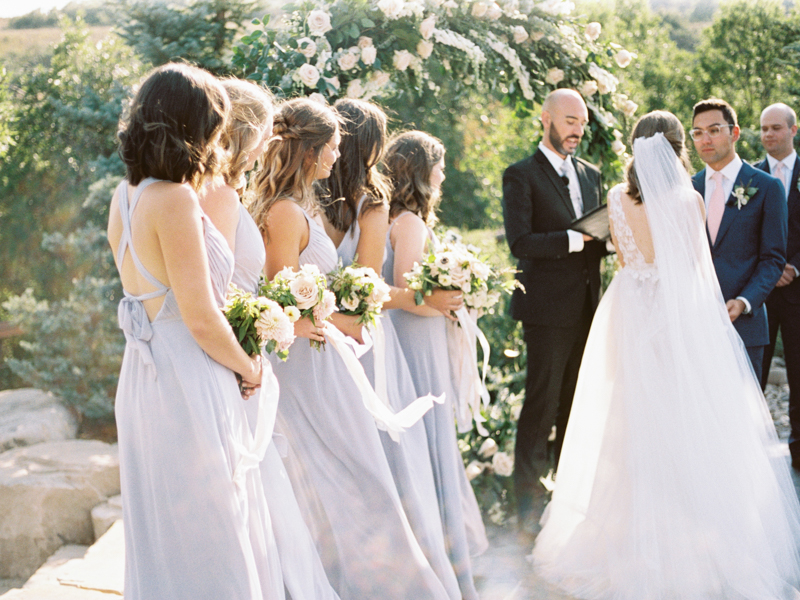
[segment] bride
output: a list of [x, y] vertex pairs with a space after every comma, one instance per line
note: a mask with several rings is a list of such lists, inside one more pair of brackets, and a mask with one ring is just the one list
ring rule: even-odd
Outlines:
[[608, 204], [613, 239], [622, 267], [598, 307], [585, 352], [557, 476], [557, 485], [533, 551], [534, 567], [543, 577], [577, 598], [628, 600], [744, 599], [751, 600], [800, 598], [800, 507], [767, 407], [744, 348], [727, 315], [710, 254], [704, 223], [704, 201], [691, 189], [682, 125], [673, 114], [658, 110], [641, 118], [632, 132], [634, 158], [627, 171], [627, 181], [610, 190]]

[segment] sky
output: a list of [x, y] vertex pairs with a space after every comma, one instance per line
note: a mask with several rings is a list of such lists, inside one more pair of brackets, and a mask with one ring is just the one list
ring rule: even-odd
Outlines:
[[9, 18], [26, 14], [38, 8], [44, 12], [47, 12], [53, 8], [61, 8], [67, 4], [69, 0], [0, 0], [0, 18]]

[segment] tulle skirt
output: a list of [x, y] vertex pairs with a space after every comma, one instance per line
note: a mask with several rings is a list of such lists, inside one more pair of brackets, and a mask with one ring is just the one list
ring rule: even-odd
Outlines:
[[542, 520], [544, 526], [535, 543], [533, 558], [537, 573], [577, 598], [627, 600], [756, 600], [800, 598], [797, 587], [800, 582], [800, 508], [786, 463], [762, 394], [752, 370], [745, 370], [744, 348], [732, 327], [719, 326], [713, 345], [721, 349], [719, 355], [694, 357], [687, 362], [693, 331], [666, 331], [665, 308], [659, 299], [657, 272], [648, 277], [626, 268], [618, 273], [599, 305], [587, 343], [558, 470], [554, 494]]

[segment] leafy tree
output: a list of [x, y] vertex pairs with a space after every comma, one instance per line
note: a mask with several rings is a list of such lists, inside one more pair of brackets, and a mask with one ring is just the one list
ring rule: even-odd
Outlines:
[[129, 96], [132, 84], [140, 78], [141, 66], [130, 50], [117, 39], [108, 38], [96, 44], [90, 42], [88, 29], [80, 22], [73, 24], [64, 21], [64, 37], [54, 46], [50, 56], [32, 69], [9, 75], [2, 83], [2, 94], [11, 94], [14, 102], [7, 121], [11, 134], [6, 154], [0, 168], [0, 276], [6, 290], [18, 292], [32, 285], [40, 296], [51, 298], [64, 293], [73, 277], [86, 271], [70, 271], [65, 261], [69, 258], [61, 251], [48, 258], [42, 251], [43, 232], [70, 231], [79, 225], [78, 213], [91, 183], [109, 173], [122, 173], [121, 163], [116, 154], [115, 133], [124, 100]]
[[241, 35], [243, 25], [249, 21], [262, 6], [257, 0], [198, 0], [185, 6], [164, 4], [155, 4], [142, 0], [121, 4], [125, 17], [120, 21], [121, 36], [148, 63], [157, 66], [176, 60], [185, 60], [217, 74], [227, 74], [231, 72], [230, 60], [232, 43], [237, 36]]
[[[739, 0], [722, 5], [711, 26], [704, 30], [698, 51], [697, 76], [703, 96], [716, 96], [726, 100], [736, 109], [742, 128], [758, 129], [760, 112], [771, 103], [780, 101], [797, 106], [798, 97], [792, 89], [792, 83], [797, 80], [800, 70], [787, 46], [800, 39], [800, 17], [796, 11], [788, 13], [777, 0]], [[738, 146], [740, 154], [747, 159], [757, 158], [761, 151], [755, 135], [749, 135], [752, 141], [744, 140]]]

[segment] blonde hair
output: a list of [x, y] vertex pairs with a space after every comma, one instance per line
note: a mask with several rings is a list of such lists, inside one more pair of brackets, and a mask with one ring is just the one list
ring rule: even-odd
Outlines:
[[435, 209], [441, 193], [431, 187], [430, 180], [433, 169], [444, 157], [445, 149], [440, 140], [421, 131], [409, 131], [394, 136], [389, 142], [383, 162], [385, 171], [393, 186], [390, 202], [390, 218], [394, 218], [404, 211], [408, 211], [417, 215], [430, 226], [436, 222]]
[[291, 199], [304, 208], [317, 208], [317, 202], [314, 186], [314, 174], [323, 148], [334, 136], [338, 129], [338, 117], [330, 107], [304, 98], [298, 98], [284, 102], [278, 106], [274, 119], [273, 135], [263, 155], [263, 162], [254, 179], [252, 200], [248, 208], [263, 235], [267, 236], [267, 219], [270, 208], [279, 200]]
[[266, 130], [271, 127], [273, 116], [273, 105], [271, 93], [251, 82], [231, 78], [223, 80], [222, 85], [232, 103], [227, 125], [223, 133], [221, 141], [222, 145], [229, 153], [229, 160], [222, 173], [225, 183], [236, 190], [241, 196], [246, 185], [245, 171], [251, 154], [258, 146]]

